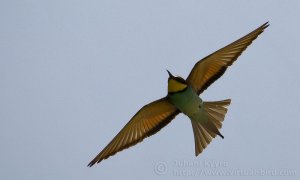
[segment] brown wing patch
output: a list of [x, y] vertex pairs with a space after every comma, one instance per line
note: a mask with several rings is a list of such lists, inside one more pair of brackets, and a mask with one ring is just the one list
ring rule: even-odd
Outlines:
[[245, 36], [230, 44], [213, 53], [199, 61], [195, 65], [189, 75], [187, 79], [188, 84], [192, 86], [195, 91], [200, 94], [206, 89], [215, 81], [222, 76], [228, 67], [233, 64], [233, 63], [242, 53], [258, 36], [260, 34], [269, 26], [267, 22], [261, 26]]
[[159, 131], [162, 127], [166, 126], [179, 112], [177, 108], [168, 102], [166, 98], [163, 98], [142, 107], [124, 127], [105, 148], [87, 165], [90, 167], [97, 163], [98, 163], [122, 150], [132, 146], [142, 141], [143, 139], [152, 135]]

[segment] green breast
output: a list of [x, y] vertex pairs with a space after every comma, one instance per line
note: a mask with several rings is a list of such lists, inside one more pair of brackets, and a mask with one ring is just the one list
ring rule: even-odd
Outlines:
[[199, 106], [202, 105], [202, 101], [200, 98], [191, 87], [187, 86], [189, 87], [185, 90], [177, 93], [172, 94], [168, 94], [168, 97], [171, 103], [175, 106], [182, 112], [188, 116], [191, 117], [195, 115], [195, 114], [199, 112]]

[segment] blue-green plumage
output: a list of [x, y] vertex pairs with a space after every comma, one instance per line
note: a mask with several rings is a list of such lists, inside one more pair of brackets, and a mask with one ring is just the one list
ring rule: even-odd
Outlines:
[[113, 139], [87, 166], [91, 166], [104, 160], [122, 150], [132, 146], [142, 141], [146, 138], [154, 134], [169, 123], [180, 113], [180, 111], [190, 118], [194, 134], [195, 144], [195, 155], [198, 156], [217, 135], [224, 138], [219, 130], [222, 126], [223, 121], [227, 112], [227, 108], [230, 104], [231, 100], [229, 99], [211, 102], [203, 102], [198, 95], [200, 94], [219, 78], [223, 75], [227, 68], [233, 64], [242, 53], [252, 42], [260, 34], [269, 26], [267, 22], [247, 35], [209, 55], [196, 63], [186, 79], [178, 76], [174, 76], [168, 71], [169, 76], [168, 83], [168, 96], [152, 102], [144, 106], [137, 112], [117, 135]]
[[187, 86], [184, 90], [177, 92], [173, 93], [169, 93], [168, 96], [169, 101], [175, 106], [182, 112], [186, 115], [193, 121], [203, 122], [207, 122], [208, 119], [206, 114], [203, 108], [203, 102], [202, 100], [190, 86]]

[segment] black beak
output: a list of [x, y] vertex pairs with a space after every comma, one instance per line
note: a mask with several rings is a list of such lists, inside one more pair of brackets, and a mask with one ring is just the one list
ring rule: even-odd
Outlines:
[[167, 69], [168, 75], [169, 73], [169, 78], [173, 78], [174, 77]]

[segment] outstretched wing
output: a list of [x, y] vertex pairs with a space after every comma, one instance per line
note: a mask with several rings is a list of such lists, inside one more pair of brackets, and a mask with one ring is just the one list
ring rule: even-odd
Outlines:
[[87, 165], [91, 167], [96, 163], [102, 162], [101, 161], [107, 158], [124, 149], [134, 145], [140, 142], [145, 138], [154, 134], [159, 131], [159, 130], [170, 122], [180, 111], [174, 106], [168, 102], [167, 98], [163, 98], [146, 105], [140, 109], [124, 127], [105, 148]]
[[187, 81], [199, 95], [206, 89], [215, 81], [223, 75], [227, 68], [227, 67], [231, 65], [252, 42], [252, 41], [256, 39], [259, 34], [260, 34], [269, 26], [267, 22], [250, 33], [234, 42], [226, 46], [204, 58], [196, 63], [189, 75]]

